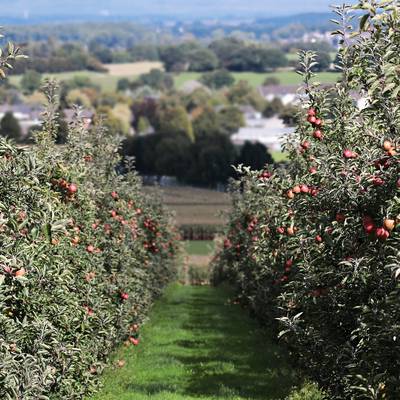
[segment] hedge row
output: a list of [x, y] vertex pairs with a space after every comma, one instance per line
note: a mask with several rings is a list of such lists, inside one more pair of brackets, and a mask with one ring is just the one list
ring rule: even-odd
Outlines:
[[113, 137], [100, 126], [96, 126], [87, 131], [78, 115], [70, 127], [68, 143], [62, 147], [54, 145], [57, 129], [57, 97], [55, 84], [48, 84], [49, 105], [42, 131], [37, 134], [37, 144], [27, 149], [20, 148], [0, 138], [0, 306], [0, 399], [80, 399], [95, 388], [97, 379], [103, 368], [107, 357], [117, 344], [124, 340], [132, 346], [140, 343], [140, 325], [154, 299], [174, 275], [175, 232], [161, 206], [142, 194], [138, 179], [134, 173], [117, 177], [114, 167], [117, 162], [118, 147]]
[[178, 226], [181, 233], [182, 240], [213, 240], [217, 234], [217, 233], [222, 231], [224, 227], [216, 225], [192, 224], [186, 224]]
[[[302, 105], [298, 115], [299, 125], [287, 146], [292, 161], [287, 170], [242, 171], [243, 177], [233, 185], [234, 207], [224, 243], [215, 266], [215, 281], [228, 280], [236, 287], [239, 300], [266, 324], [272, 326], [298, 362], [329, 394], [329, 399], [398, 399], [400, 395], [400, 174], [400, 114], [399, 99], [400, 31], [399, 4], [393, 1], [377, 2], [364, 2], [355, 8], [363, 13], [358, 31], [349, 32], [349, 8], [343, 7], [336, 10], [340, 18], [338, 30], [341, 39], [340, 64], [343, 71], [342, 80], [331, 89], [322, 88], [311, 80], [315, 56], [308, 52], [303, 54], [302, 63], [304, 82], [301, 93]], [[360, 94], [366, 101], [364, 106], [358, 107], [355, 94]]]

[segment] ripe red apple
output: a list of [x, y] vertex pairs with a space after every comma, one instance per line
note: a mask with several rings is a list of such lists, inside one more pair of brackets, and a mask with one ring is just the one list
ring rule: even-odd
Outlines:
[[375, 233], [376, 233], [377, 238], [383, 241], [387, 240], [389, 238], [390, 234], [390, 232], [389, 231], [382, 227], [378, 228], [377, 228]]
[[306, 141], [305, 140], [302, 144], [301, 142], [301, 146], [304, 150], [308, 150], [310, 147], [310, 142]]
[[346, 148], [343, 152], [343, 154], [344, 158], [348, 159], [353, 158], [353, 152], [351, 150], [347, 149]]
[[140, 341], [138, 341], [140, 340], [133, 337], [130, 337], [129, 340], [134, 346], [138, 346]]
[[129, 296], [129, 294], [125, 292], [122, 292], [120, 295], [121, 299], [124, 300], [128, 300]]
[[309, 191], [309, 187], [306, 185], [304, 184], [300, 186], [300, 189], [302, 193], [308, 193]]
[[86, 249], [87, 252], [90, 253], [94, 253], [95, 249], [93, 245], [88, 245]]
[[287, 193], [287, 197], [290, 199], [293, 199], [295, 196], [294, 192], [291, 190], [290, 189]]
[[346, 218], [344, 214], [341, 213], [337, 213], [335, 218], [337, 222], [344, 222]]
[[284, 234], [285, 232], [285, 228], [281, 227], [278, 227], [276, 231], [277, 231], [278, 234]]
[[373, 218], [369, 216], [364, 216], [363, 219], [363, 225], [365, 232], [369, 234], [375, 231], [375, 224]]
[[315, 123], [317, 120], [318, 119], [314, 116], [309, 116], [307, 119], [308, 122], [312, 124], [316, 124]]
[[294, 260], [291, 259], [287, 260], [285, 264], [285, 268], [291, 268], [293, 265], [293, 261]]
[[374, 186], [380, 186], [384, 185], [385, 182], [384, 181], [382, 178], [378, 177], [374, 176], [372, 182]]
[[315, 108], [311, 107], [310, 109], [309, 107], [307, 114], [309, 117], [316, 116], [316, 112]]
[[323, 122], [320, 118], [317, 118], [314, 123], [316, 126], [322, 126]]
[[90, 316], [94, 315], [94, 313], [93, 309], [88, 306], [84, 306], [85, 309], [87, 314]]
[[319, 235], [318, 234], [315, 238], [315, 241], [318, 243], [322, 243], [323, 242], [323, 238]]
[[[294, 193], [298, 194], [301, 193], [301, 189], [300, 186], [296, 185], [298, 186], [296, 186], [292, 189]], [[399, 180], [400, 182], [400, 179]]]
[[311, 167], [310, 166], [309, 171], [311, 174], [315, 174], [317, 172], [317, 168], [315, 167]]
[[230, 240], [229, 239], [225, 239], [224, 242], [224, 248], [227, 249], [231, 248], [232, 246], [232, 244]]
[[318, 140], [322, 140], [323, 138], [323, 134], [321, 130], [316, 130], [315, 132], [314, 130], [313, 137]]
[[264, 171], [259, 177], [261, 179], [268, 179], [272, 177], [272, 173], [268, 171]]
[[114, 218], [117, 216], [117, 212], [115, 210], [111, 210], [110, 213], [111, 217]]
[[116, 200], [120, 197], [119, 196], [117, 192], [115, 191], [114, 190], [111, 194], [111, 197]]
[[68, 192], [71, 194], [73, 194], [77, 192], [78, 190], [77, 186], [73, 183], [70, 183], [67, 188]]
[[400, 177], [396, 182], [397, 189], [398, 188], [400, 188]]

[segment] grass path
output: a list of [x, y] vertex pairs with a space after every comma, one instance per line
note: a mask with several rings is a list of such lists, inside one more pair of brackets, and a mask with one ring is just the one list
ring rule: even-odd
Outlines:
[[115, 360], [125, 360], [124, 368], [112, 367], [106, 371], [103, 379], [104, 389], [90, 400], [188, 400], [192, 399], [211, 400], [261, 400], [284, 399], [289, 393], [295, 381], [295, 375], [286, 362], [286, 356], [257, 326], [238, 305], [230, 304], [230, 292], [223, 288], [216, 288], [205, 286], [188, 286], [172, 285], [157, 303], [152, 311], [149, 322], [143, 328], [141, 334], [141, 344], [137, 347], [122, 347], [115, 356]]

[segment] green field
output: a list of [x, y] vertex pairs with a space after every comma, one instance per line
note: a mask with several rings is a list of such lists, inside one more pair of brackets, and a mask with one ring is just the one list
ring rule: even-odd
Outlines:
[[184, 248], [187, 254], [192, 255], [208, 256], [209, 255], [215, 250], [215, 245], [213, 241], [186, 241], [184, 244]]
[[[60, 81], [72, 79], [75, 76], [81, 76], [88, 77], [96, 84], [100, 86], [103, 91], [115, 91], [117, 86], [117, 81], [122, 77], [115, 76], [105, 73], [100, 73], [89, 71], [78, 71], [74, 72], [69, 72], [49, 74], [43, 74], [43, 78], [51, 78]], [[21, 75], [9, 76], [10, 83], [19, 86], [21, 79]]]
[[[261, 86], [267, 77], [277, 77], [282, 85], [297, 85], [302, 82], [302, 78], [294, 71], [278, 71], [280, 72], [266, 73], [256, 73], [250, 72], [232, 73], [236, 81], [243, 80], [249, 82], [250, 86], [256, 87]], [[187, 72], [189, 73], [182, 73], [175, 76], [175, 83], [177, 88], [181, 88], [187, 81], [196, 80], [200, 79], [201, 73]], [[340, 76], [340, 73], [322, 72], [317, 75], [316, 81], [323, 83], [335, 83]]]
[[274, 161], [276, 162], [280, 162], [287, 161], [288, 159], [288, 154], [281, 151], [273, 151], [272, 153], [271, 151], [271, 156], [272, 156]]
[[[88, 71], [81, 71], [60, 73], [48, 74], [43, 75], [44, 78], [53, 78], [60, 81], [70, 79], [75, 76], [83, 76], [88, 77], [96, 84], [100, 86], [103, 91], [111, 92], [116, 90], [118, 80], [124, 77], [132, 79], [139, 75], [135, 71], [141, 70], [132, 66], [131, 72], [121, 76], [126, 69], [121, 69], [121, 74], [117, 75], [108, 73], [100, 73]], [[296, 85], [301, 83], [301, 77], [293, 71], [282, 71], [271, 73], [258, 73], [246, 72], [233, 74], [236, 81], [244, 80], [249, 82], [251, 86], [256, 87], [260, 86], [267, 77], [275, 77], [279, 79], [282, 85]], [[193, 80], [198, 80], [202, 74], [200, 73], [187, 72], [174, 75], [175, 85], [179, 89], [187, 82]], [[323, 72], [318, 75], [318, 81], [322, 83], [333, 83], [338, 79], [339, 75], [338, 73]], [[20, 75], [10, 76], [10, 83], [19, 86], [21, 79]]]
[[[138, 347], [122, 347], [114, 356], [114, 366], [106, 371], [102, 380], [105, 387], [91, 400], [273, 400], [284, 399], [291, 391], [297, 381], [295, 372], [288, 364], [286, 353], [263, 331], [259, 328], [256, 321], [248, 317], [246, 312], [231, 301], [232, 293], [222, 288], [215, 288], [207, 286], [187, 286], [173, 285], [156, 305], [150, 316], [150, 322], [145, 325], [141, 332], [141, 342]], [[320, 399], [312, 396], [300, 398]]]

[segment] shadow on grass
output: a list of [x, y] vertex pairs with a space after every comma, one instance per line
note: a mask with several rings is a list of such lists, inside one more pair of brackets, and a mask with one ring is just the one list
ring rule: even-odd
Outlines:
[[163, 312], [169, 314], [171, 319], [180, 317], [176, 313], [184, 313], [185, 320], [178, 329], [188, 332], [187, 339], [169, 337], [167, 341], [162, 342], [163, 347], [169, 345], [168, 355], [180, 365], [184, 365], [186, 370], [191, 372], [179, 388], [175, 385], [149, 383], [144, 385], [132, 384], [131, 390], [147, 394], [154, 394], [167, 391], [190, 397], [212, 396], [214, 398], [228, 399], [235, 395], [245, 399], [263, 400], [272, 399], [284, 399], [296, 382], [293, 371], [287, 364], [287, 358], [284, 352], [258, 328], [256, 322], [252, 320], [237, 306], [227, 304], [228, 292], [220, 288], [198, 287], [186, 291], [187, 295], [182, 297], [166, 297], [162, 304]]

